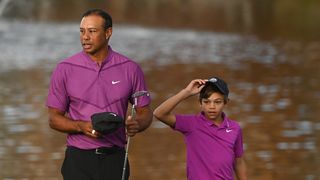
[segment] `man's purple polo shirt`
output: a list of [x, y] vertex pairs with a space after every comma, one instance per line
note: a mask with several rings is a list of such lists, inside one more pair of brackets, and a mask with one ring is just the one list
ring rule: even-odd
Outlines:
[[[125, 119], [128, 106], [128, 100], [133, 104], [132, 94], [138, 91], [147, 90], [144, 79], [144, 75], [140, 67], [133, 61], [122, 55], [115, 52], [109, 47], [108, 55], [100, 68], [86, 53], [82, 51], [60, 62], [52, 74], [48, 96], [46, 104], [49, 107], [58, 109], [67, 113], [70, 118], [74, 120], [80, 120], [91, 121], [91, 115], [98, 112], [112, 112], [116, 113]], [[67, 145], [77, 147], [83, 149], [91, 149], [99, 147], [109, 147], [115, 145], [124, 147], [126, 139], [124, 127], [115, 132], [98, 139], [90, 138], [82, 134], [69, 134], [67, 138]], [[144, 106], [150, 103], [150, 96], [143, 96], [138, 98], [138, 107]]]
[[224, 120], [219, 127], [215, 125], [205, 117], [203, 113], [195, 115], [176, 115], [176, 123], [174, 129], [184, 134], [187, 148], [187, 174], [188, 180], [206, 180], [225, 179], [232, 180], [233, 177], [235, 158], [241, 157], [243, 153], [242, 134], [241, 129], [238, 123], [230, 119], [223, 113]]

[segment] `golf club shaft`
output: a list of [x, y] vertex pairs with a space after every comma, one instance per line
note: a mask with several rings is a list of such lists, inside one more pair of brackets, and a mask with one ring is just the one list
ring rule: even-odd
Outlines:
[[[131, 96], [134, 98], [134, 102], [132, 106], [131, 113], [131, 119], [134, 120], [135, 120], [136, 114], [136, 107], [138, 103], [137, 100], [138, 102], [138, 97], [146, 95], [149, 96], [148, 92], [146, 91], [139, 91], [135, 93]], [[122, 175], [122, 179], [120, 180], [125, 180], [126, 170], [127, 163], [128, 159], [128, 153], [130, 141], [130, 136], [127, 136], [127, 140], [125, 156], [123, 170]]]
[[125, 180], [126, 169], [128, 156], [128, 152], [130, 140], [130, 137], [128, 137], [127, 140], [126, 150], [125, 155], [124, 163], [122, 175], [122, 179], [120, 180]]
[[[127, 163], [128, 155], [130, 140], [130, 136], [128, 136], [127, 139], [126, 149], [124, 163], [123, 169], [122, 178], [121, 180], [125, 180], [126, 169]], [[136, 104], [135, 103], [132, 107], [131, 112], [131, 117], [133, 121], [135, 118], [136, 112], [135, 108]]]

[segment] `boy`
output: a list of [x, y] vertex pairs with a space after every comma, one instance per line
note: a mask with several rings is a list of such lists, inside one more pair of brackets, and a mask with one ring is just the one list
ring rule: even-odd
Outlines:
[[[154, 116], [158, 119], [184, 135], [187, 148], [187, 174], [188, 180], [212, 180], [221, 179], [232, 180], [234, 171], [239, 180], [246, 180], [247, 178], [246, 165], [243, 156], [242, 134], [241, 129], [238, 123], [228, 118], [226, 114], [222, 111], [229, 101], [228, 97], [229, 93], [227, 85], [223, 80], [217, 77], [214, 77], [208, 80], [196, 79], [191, 81], [188, 86], [175, 95], [168, 99], [155, 109]], [[176, 115], [172, 113], [173, 109], [182, 101], [198, 93], [201, 111], [199, 114], [185, 115]]]

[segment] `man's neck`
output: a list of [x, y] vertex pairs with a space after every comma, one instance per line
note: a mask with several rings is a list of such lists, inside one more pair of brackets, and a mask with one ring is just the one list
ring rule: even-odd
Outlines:
[[108, 55], [109, 49], [107, 46], [107, 50], [101, 51], [94, 54], [88, 54], [90, 58], [94, 61], [100, 66], [101, 66], [101, 65], [105, 60]]

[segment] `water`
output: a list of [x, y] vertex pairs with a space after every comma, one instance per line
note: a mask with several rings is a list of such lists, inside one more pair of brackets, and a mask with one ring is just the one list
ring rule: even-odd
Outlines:
[[[178, 23], [174, 29], [170, 25], [163, 27], [163, 21], [153, 25], [147, 19], [144, 24], [133, 24], [136, 20], [129, 19], [131, 23], [115, 24], [111, 44], [114, 49], [134, 59], [142, 65], [153, 100], [152, 107], [156, 107], [161, 102], [187, 85], [192, 78], [207, 78], [214, 75], [222, 76], [229, 84], [231, 92], [227, 113], [239, 122], [243, 128], [246, 157], [249, 170], [250, 179], [268, 179], [313, 180], [320, 179], [319, 137], [320, 133], [319, 109], [320, 92], [319, 77], [320, 39], [304, 41], [299, 38], [278, 37], [280, 33], [274, 32], [272, 38], [259, 35], [264, 33], [246, 33], [229, 31], [223, 24], [220, 32], [214, 31], [209, 27], [204, 27], [198, 23], [197, 28], [193, 29]], [[62, 179], [60, 175], [60, 167], [64, 156], [65, 136], [58, 132], [51, 130], [48, 126], [46, 109], [44, 105], [50, 74], [58, 61], [80, 50], [78, 22], [45, 21], [55, 16], [48, 14], [41, 21], [4, 18], [0, 20], [0, 130], [0, 179]], [[132, 168], [131, 179], [138, 180], [152, 179], [157, 180], [185, 180], [185, 148], [182, 135], [176, 133], [155, 119], [150, 128], [132, 139], [129, 157]], [[196, 98], [191, 98], [180, 106], [176, 111], [186, 113], [197, 112], [198, 108]], [[49, 5], [38, 4], [31, 6], [39, 12]], [[110, 8], [116, 12], [122, 12], [120, 6], [116, 2]], [[201, 6], [206, 1], [201, 1], [194, 18], [199, 18]], [[285, 7], [284, 1], [280, 1], [276, 7]], [[182, 21], [182, 18], [173, 18], [173, 21]], [[54, 13], [55, 6], [47, 9]], [[125, 18], [118, 15], [118, 19], [122, 22]], [[28, 6], [21, 13], [28, 13]], [[298, 3], [293, 3], [289, 7], [295, 7]], [[4, 16], [11, 13], [3, 12]], [[278, 20], [284, 17], [279, 15]], [[126, 1], [121, 2], [132, 5]], [[26, 1], [20, 1], [21, 5]]]

